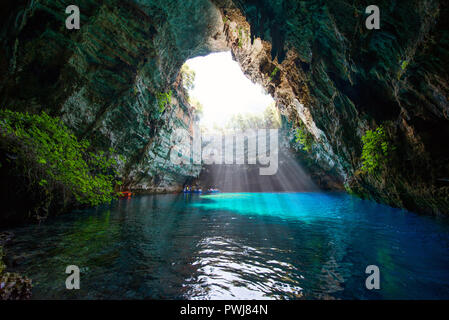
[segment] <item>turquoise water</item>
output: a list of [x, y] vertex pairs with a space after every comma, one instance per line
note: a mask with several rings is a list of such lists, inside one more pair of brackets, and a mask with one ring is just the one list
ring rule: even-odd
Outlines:
[[[194, 195], [164, 195], [142, 196], [127, 200], [121, 200], [108, 207], [79, 211], [50, 220], [39, 226], [27, 226], [14, 229], [15, 237], [9, 248], [13, 270], [27, 275], [34, 280], [33, 298], [94, 299], [312, 299], [449, 299], [449, 224], [447, 220], [418, 215], [359, 199], [345, 194], [307, 193], [242, 193], [204, 196]], [[76, 264], [81, 270], [81, 290], [65, 290], [65, 267]], [[377, 265], [380, 270], [380, 290], [367, 290], [365, 286], [365, 270], [368, 265]]]

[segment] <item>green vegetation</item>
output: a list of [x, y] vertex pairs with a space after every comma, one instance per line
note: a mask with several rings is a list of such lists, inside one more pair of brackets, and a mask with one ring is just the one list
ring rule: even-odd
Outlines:
[[391, 153], [395, 148], [391, 146], [387, 138], [387, 136], [383, 126], [379, 126], [376, 130], [368, 130], [362, 138], [363, 145], [362, 156], [362, 164], [361, 173], [374, 173], [376, 170], [383, 169], [388, 160]]
[[276, 75], [279, 71], [279, 68], [276, 66], [269, 77], [269, 81], [271, 82], [272, 80]]
[[351, 187], [348, 183], [344, 183], [344, 187], [347, 193], [350, 194], [354, 194], [354, 192]]
[[241, 131], [257, 129], [275, 129], [280, 128], [281, 124], [281, 120], [279, 112], [273, 103], [265, 109], [264, 114], [254, 114], [250, 113], [233, 115], [230, 119], [225, 126], [225, 129], [235, 131]]
[[198, 121], [202, 116], [204, 111], [204, 107], [203, 106], [199, 101], [199, 100], [193, 97], [189, 97], [189, 103], [194, 109], [194, 113]]
[[302, 127], [296, 128], [295, 135], [295, 141], [300, 145], [301, 149], [307, 152], [311, 151], [313, 144], [313, 139], [311, 135], [305, 128], [301, 126]]
[[400, 69], [397, 74], [397, 78], [399, 81], [402, 75], [406, 70], [409, 64], [409, 61], [405, 60], [404, 60], [400, 62], [400, 66], [401, 70]]
[[156, 94], [156, 96], [158, 103], [158, 109], [160, 113], [163, 113], [168, 103], [169, 106], [171, 103], [172, 93], [171, 89], [168, 93], [165, 93], [161, 92]]
[[109, 150], [108, 156], [103, 152], [95, 153], [90, 151], [90, 145], [88, 141], [84, 140], [79, 141], [59, 119], [51, 117], [44, 112], [40, 115], [1, 110], [0, 115], [0, 135], [3, 150], [15, 156], [11, 159], [7, 159], [9, 166], [27, 174], [26, 175], [30, 192], [37, 192], [43, 196], [43, 201], [36, 210], [47, 210], [51, 203], [55, 193], [61, 193], [65, 195], [64, 199], [69, 198], [79, 204], [94, 206], [111, 201], [115, 195], [114, 191], [116, 171], [112, 168], [117, 164], [112, 156], [113, 150]]
[[183, 84], [184, 87], [186, 91], [190, 91], [190, 90], [194, 89], [194, 83], [196, 75], [195, 71], [190, 68], [187, 64], [184, 64], [181, 69], [181, 73]]
[[243, 37], [242, 29], [239, 25], [238, 32], [238, 37], [239, 35], [238, 43], [238, 47], [241, 48], [242, 48], [243, 44], [242, 36]]
[[264, 121], [266, 128], [278, 129], [281, 127], [282, 123], [281, 116], [279, 111], [276, 107], [276, 105], [274, 102], [268, 106], [264, 111], [263, 115]]
[[409, 63], [407, 60], [404, 60], [401, 64], [401, 69], [404, 71], [407, 67]]

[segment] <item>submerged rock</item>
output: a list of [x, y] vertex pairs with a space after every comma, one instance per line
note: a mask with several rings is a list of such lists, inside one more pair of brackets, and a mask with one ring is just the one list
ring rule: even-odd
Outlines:
[[26, 277], [20, 275], [15, 273], [4, 272], [6, 273], [0, 274], [0, 300], [22, 300], [31, 298], [31, 294], [32, 284], [31, 280]]
[[4, 245], [11, 240], [13, 236], [12, 232], [2, 232], [0, 235], [0, 300], [19, 300], [28, 299], [31, 297], [32, 281], [28, 278], [15, 273], [5, 272], [6, 266], [3, 261], [5, 253], [4, 252]]
[[8, 244], [13, 238], [14, 237], [14, 233], [10, 231], [3, 231], [5, 232], [0, 232], [0, 246], [4, 246]]

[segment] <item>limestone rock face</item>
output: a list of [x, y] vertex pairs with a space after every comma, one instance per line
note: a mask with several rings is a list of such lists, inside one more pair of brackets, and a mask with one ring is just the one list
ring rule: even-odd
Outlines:
[[[126, 187], [155, 191], [172, 191], [180, 189], [185, 179], [199, 174], [201, 168], [197, 165], [175, 166], [167, 161], [172, 144], [170, 140], [173, 130], [184, 129], [191, 134], [195, 125], [192, 110], [184, 97], [184, 90], [177, 77], [181, 66], [188, 58], [227, 48], [222, 29], [221, 14], [214, 5], [207, 0], [185, 1], [96, 1], [82, 0], [76, 2], [81, 12], [81, 30], [67, 30], [65, 26], [67, 1], [39, 1], [1, 2], [0, 99], [2, 107], [21, 111], [38, 112], [42, 110], [59, 117], [80, 136], [90, 139], [95, 147], [102, 149], [114, 148], [124, 159], [122, 170]], [[157, 98], [159, 94], [171, 92], [172, 96], [171, 103], [161, 108]]]
[[[61, 117], [79, 136], [89, 138], [98, 149], [113, 147], [125, 158], [121, 169], [126, 185], [132, 188], [161, 192], [178, 190], [185, 180], [199, 175], [200, 165], [179, 166], [169, 163], [169, 152], [174, 145], [172, 134], [178, 127], [191, 137], [195, 127], [192, 109], [186, 101], [179, 77], [179, 69], [186, 59], [229, 48], [247, 76], [262, 85], [275, 99], [279, 108], [291, 126], [291, 135], [298, 126], [307, 131], [313, 141], [311, 150], [306, 152], [296, 147], [299, 159], [319, 180], [324, 179], [331, 185], [344, 185], [361, 196], [422, 212], [449, 214], [449, 125], [449, 73], [449, 6], [444, 0], [377, 1], [381, 14], [381, 30], [367, 30], [365, 23], [367, 2], [360, 0], [198, 0], [186, 1], [140, 0], [76, 1], [81, 11], [81, 30], [65, 29], [65, 0], [19, 0], [0, 2], [0, 101], [2, 108], [34, 112], [42, 110]], [[366, 130], [384, 127], [395, 150], [385, 169], [372, 174], [361, 173], [362, 138]], [[160, 107], [157, 96], [173, 92], [171, 104]]]
[[[253, 81], [261, 83], [276, 99], [278, 108], [297, 126], [305, 127], [315, 140], [311, 152], [301, 152], [309, 167], [336, 178], [352, 191], [359, 195], [397, 206], [428, 213], [449, 213], [449, 148], [444, 144], [449, 138], [448, 70], [449, 56], [449, 5], [444, 1], [377, 1], [381, 14], [381, 30], [368, 30], [365, 26], [367, 2], [363, 1], [307, 1], [269, 0], [215, 1], [224, 15], [226, 34], [234, 55], [244, 71]], [[384, 127], [395, 150], [384, 170], [370, 174], [361, 173], [362, 137], [367, 130], [380, 126]]]

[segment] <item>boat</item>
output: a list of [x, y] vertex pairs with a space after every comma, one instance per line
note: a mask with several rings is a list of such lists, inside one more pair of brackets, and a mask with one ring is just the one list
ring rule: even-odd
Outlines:
[[199, 194], [203, 193], [202, 189], [201, 188], [197, 189], [192, 189], [191, 187], [187, 187], [183, 189], [183, 193], [188, 194], [193, 194], [191, 193]]
[[130, 197], [134, 194], [130, 191], [122, 191], [119, 193], [119, 197], [122, 198], [132, 198]]
[[208, 190], [203, 193], [205, 194], [213, 194], [222, 192], [218, 189], [210, 189], [212, 190]]
[[204, 192], [201, 190], [184, 190], [183, 193], [188, 194], [193, 194], [191, 193], [200, 194]]

